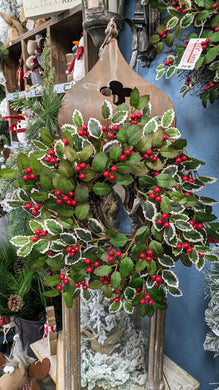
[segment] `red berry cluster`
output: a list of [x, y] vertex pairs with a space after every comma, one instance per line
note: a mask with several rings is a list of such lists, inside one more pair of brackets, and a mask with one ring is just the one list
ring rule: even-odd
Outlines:
[[208, 37], [206, 40], [201, 42], [202, 50], [207, 50], [210, 42], [210, 40]]
[[48, 163], [50, 162], [51, 164], [55, 164], [57, 162], [57, 158], [53, 156], [55, 156], [55, 152], [52, 148], [51, 151], [50, 149], [48, 153], [49, 155], [50, 156], [46, 156], [44, 160], [44, 161]]
[[40, 237], [44, 237], [47, 236], [47, 232], [45, 231], [41, 231], [40, 229], [36, 229], [35, 232], [35, 236], [32, 237], [32, 241], [35, 242], [37, 242]]
[[151, 274], [151, 279], [155, 281], [155, 282], [154, 286], [157, 287], [159, 287], [162, 282], [162, 277], [159, 275], [153, 274], [152, 276]]
[[216, 4], [215, 2], [212, 6], [212, 8], [213, 10], [217, 8], [218, 6], [217, 2]]
[[178, 157], [175, 159], [176, 164], [177, 163], [186, 162], [187, 160], [187, 156], [186, 155], [183, 155]]
[[178, 250], [185, 249], [187, 253], [191, 254], [193, 251], [193, 250], [190, 246], [188, 242], [184, 242], [183, 244], [179, 243], [176, 245], [176, 247]]
[[168, 218], [168, 214], [164, 213], [162, 213], [161, 218], [157, 219], [156, 223], [158, 223], [156, 224], [161, 226], [162, 224], [164, 228], [168, 228], [170, 225], [168, 221], [166, 221]]
[[10, 322], [10, 318], [2, 316], [0, 316], [0, 327], [3, 327], [4, 325], [9, 323]]
[[87, 285], [85, 280], [82, 280], [80, 283], [76, 282], [75, 284], [75, 288], [79, 288], [80, 286], [81, 284], [83, 289], [83, 290], [87, 290], [88, 289], [88, 285]]
[[178, 12], [182, 12], [184, 15], [187, 14], [188, 10], [184, 7], [186, 7], [186, 3], [184, 2], [181, 3], [181, 7], [179, 6], [179, 2], [178, 0], [174, 0], [172, 3], [172, 6], [175, 7]]
[[138, 119], [141, 119], [142, 115], [139, 111], [138, 113], [134, 114], [136, 113], [132, 113], [130, 116], [131, 122], [133, 124], [138, 124]]
[[87, 166], [85, 162], [82, 162], [82, 164], [81, 162], [79, 166], [78, 164], [75, 168], [75, 170], [78, 174], [79, 172], [80, 174], [79, 173], [79, 177], [81, 180], [85, 179], [86, 175], [83, 173], [81, 173], [80, 172], [86, 168], [86, 166]]
[[215, 85], [213, 81], [211, 81], [207, 84], [210, 86], [205, 86], [204, 89], [204, 91], [208, 91], [209, 88], [214, 88]]
[[99, 280], [103, 282], [105, 285], [109, 285], [110, 283], [111, 278], [111, 274], [106, 275], [108, 276], [100, 276]]
[[[146, 293], [143, 299], [142, 297], [140, 300], [140, 304], [142, 305], [146, 303], [150, 306], [153, 305], [154, 301], [151, 298], [150, 294]], [[143, 292], [141, 289], [142, 288], [138, 288], [136, 291], [136, 295], [137, 295]]]
[[185, 85], [189, 86], [190, 82], [191, 78], [190, 80], [190, 77], [187, 77], [186, 80]]
[[110, 262], [112, 262], [116, 259], [115, 258], [114, 256], [118, 257], [117, 258], [121, 256], [122, 254], [122, 252], [120, 250], [116, 251], [116, 254], [114, 250], [109, 250], [108, 253], [109, 257], [108, 255], [108, 261]]
[[40, 205], [38, 204], [32, 205], [32, 203], [26, 203], [25, 206], [26, 209], [28, 210], [32, 209], [33, 206], [33, 210], [31, 211], [32, 215], [37, 216], [40, 209]]
[[63, 202], [68, 206], [75, 206], [77, 205], [77, 201], [75, 200], [69, 199], [72, 198], [74, 196], [74, 192], [72, 191], [69, 192], [68, 195], [62, 195], [61, 191], [60, 190], [56, 190], [55, 192], [55, 196], [57, 196], [57, 198], [56, 203], [58, 204], [62, 204]]
[[76, 253], [80, 251], [80, 247], [78, 246], [73, 246], [75, 247], [69, 246], [68, 245], [66, 249], [68, 253], [68, 254], [70, 257], [74, 257]]
[[153, 250], [149, 249], [145, 252], [140, 253], [139, 258], [142, 259], [147, 259], [145, 260], [149, 262], [152, 261], [153, 258], [156, 259], [153, 255]]
[[32, 169], [31, 167], [27, 167], [26, 169], [26, 173], [28, 173], [23, 176], [23, 180], [26, 182], [30, 180], [28, 179], [35, 180], [36, 178], [36, 176], [33, 172], [32, 174]]
[[149, 194], [149, 198], [158, 202], [161, 202], [162, 197], [159, 195], [158, 195], [161, 191], [160, 187], [155, 187], [152, 193]]
[[89, 139], [89, 134], [87, 134], [88, 127], [87, 124], [83, 124], [82, 129], [78, 130], [78, 135], [81, 136], [87, 135]]
[[115, 124], [115, 126], [114, 124], [110, 130], [106, 125], [103, 125], [102, 128], [102, 132], [104, 132], [108, 133], [107, 136], [109, 139], [113, 139], [115, 136], [115, 134], [111, 131], [117, 132], [119, 130], [119, 126]]
[[190, 220], [189, 223], [192, 225], [195, 230], [197, 229], [198, 230], [202, 230], [204, 226], [203, 223], [197, 223], [196, 225], [194, 220]]
[[182, 181], [185, 182], [187, 181], [191, 183], [194, 183], [194, 181], [193, 177], [190, 177], [185, 175], [182, 177]]
[[109, 178], [110, 182], [111, 181], [115, 180], [115, 175], [112, 173], [116, 173], [118, 169], [116, 165], [113, 165], [110, 169], [110, 171], [104, 171], [103, 175], [104, 175], [105, 178]]
[[169, 29], [165, 28], [164, 31], [160, 32], [159, 34], [162, 39], [166, 39], [168, 30]]
[[153, 151], [152, 149], [148, 149], [144, 155], [144, 159], [147, 160], [151, 159], [152, 162], [156, 162], [158, 160], [157, 156], [155, 156]]
[[168, 60], [164, 61], [164, 65], [167, 66], [171, 65], [172, 63], [173, 65], [173, 59], [171, 58]]
[[65, 285], [69, 284], [69, 280], [67, 276], [65, 274], [61, 274], [59, 275], [60, 283], [56, 286], [58, 287], [56, 287], [58, 291], [61, 291], [63, 288], [63, 284]]

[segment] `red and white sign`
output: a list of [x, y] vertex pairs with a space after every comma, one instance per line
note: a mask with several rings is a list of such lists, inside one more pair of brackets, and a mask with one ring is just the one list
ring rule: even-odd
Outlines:
[[188, 44], [183, 55], [177, 69], [193, 70], [197, 61], [198, 60], [200, 56], [202, 51], [202, 47], [201, 42], [205, 41], [207, 39], [205, 38], [194, 38], [190, 39]]

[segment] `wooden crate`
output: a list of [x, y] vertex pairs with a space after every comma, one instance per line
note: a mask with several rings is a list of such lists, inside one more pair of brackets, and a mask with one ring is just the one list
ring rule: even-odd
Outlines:
[[[164, 361], [163, 372], [164, 376], [165, 390], [196, 390], [200, 388], [200, 383], [187, 372], [166, 356], [164, 354]], [[58, 337], [58, 341], [57, 356], [49, 356], [48, 344], [45, 340], [43, 344], [41, 340], [34, 343], [30, 346], [33, 351], [37, 357], [41, 361], [45, 357], [49, 357], [51, 364], [50, 375], [53, 380], [56, 384], [56, 390], [64, 390], [64, 370], [63, 347], [63, 342], [62, 333], [59, 333]], [[134, 390], [145, 390], [145, 386], [135, 386]], [[97, 387], [93, 390], [102, 390], [101, 388]]]

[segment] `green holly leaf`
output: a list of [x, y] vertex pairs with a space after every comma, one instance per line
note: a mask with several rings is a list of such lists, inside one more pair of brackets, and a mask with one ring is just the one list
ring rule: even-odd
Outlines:
[[170, 175], [161, 173], [161, 174], [157, 175], [155, 180], [156, 180], [158, 186], [168, 188], [170, 188], [176, 185], [177, 183], [174, 178], [173, 179]]
[[111, 188], [109, 184], [105, 183], [102, 183], [98, 182], [94, 184], [93, 188], [93, 192], [97, 195], [104, 196], [102, 195], [107, 195], [111, 192]]
[[166, 45], [169, 47], [171, 47], [173, 45], [174, 35], [173, 33], [169, 33], [166, 38], [165, 41]]
[[114, 289], [118, 289], [120, 285], [121, 281], [121, 274], [117, 271], [116, 271], [112, 273], [111, 278], [111, 282], [112, 286]]
[[60, 172], [61, 176], [65, 178], [69, 178], [73, 176], [74, 172], [74, 168], [72, 166], [72, 164], [71, 164], [67, 161], [63, 159], [63, 160], [60, 161], [58, 171]]
[[175, 267], [175, 263], [174, 261], [169, 255], [163, 254], [163, 256], [158, 258], [159, 263], [164, 267]]
[[79, 183], [76, 188], [75, 191], [74, 199], [78, 202], [83, 202], [88, 201], [89, 195], [88, 187], [84, 184], [81, 184]]
[[75, 162], [78, 157], [78, 155], [76, 151], [71, 147], [68, 145], [67, 147], [66, 145], [64, 152], [65, 150], [65, 154], [67, 158], [70, 162]]
[[178, 287], [179, 285], [179, 281], [177, 277], [172, 271], [168, 270], [163, 270], [162, 275], [163, 280], [165, 281], [168, 286], [174, 287]]
[[134, 307], [133, 307], [131, 302], [125, 301], [124, 300], [123, 305], [124, 311], [129, 314], [132, 314], [134, 311]]
[[162, 51], [164, 47], [164, 43], [163, 42], [159, 42], [156, 48], [157, 53], [160, 54]]
[[41, 239], [35, 243], [34, 244], [34, 249], [38, 251], [43, 254], [44, 253], [46, 253], [48, 251], [50, 243], [49, 242], [47, 239]]
[[167, 30], [168, 29], [171, 29], [175, 27], [177, 24], [179, 20], [180, 19], [176, 16], [174, 16], [170, 19], [169, 19], [166, 25]]
[[18, 172], [14, 169], [4, 168], [6, 169], [1, 169], [0, 172], [0, 176], [4, 178], [11, 179], [16, 178], [18, 176]]
[[39, 201], [43, 201], [48, 199], [48, 192], [40, 190], [40, 191], [35, 192], [31, 194], [31, 196], [34, 200], [38, 202]]
[[110, 152], [110, 159], [115, 162], [118, 162], [120, 159], [121, 153], [121, 149], [120, 145], [117, 144], [115, 147], [114, 146]]
[[137, 88], [135, 87], [132, 91], [130, 97], [130, 104], [131, 106], [136, 108], [137, 110], [139, 99], [139, 92]]
[[30, 243], [30, 237], [26, 236], [22, 236], [21, 235], [13, 237], [10, 241], [12, 244], [19, 247], [27, 244]]
[[55, 144], [54, 151], [55, 149], [55, 153], [61, 160], [64, 156], [64, 145], [62, 141], [63, 140], [58, 140]]
[[20, 170], [25, 170], [28, 166], [28, 159], [26, 155], [22, 153], [20, 153], [17, 159], [17, 165]]
[[107, 165], [107, 159], [108, 161], [106, 154], [103, 152], [101, 152], [96, 154], [92, 163], [92, 165], [93, 169], [99, 172], [103, 172], [105, 169]]
[[40, 130], [40, 134], [42, 139], [44, 143], [45, 144], [49, 146], [54, 142], [54, 140], [52, 136], [48, 130], [44, 128], [41, 128]]
[[88, 132], [91, 136], [95, 138], [99, 138], [102, 134], [102, 128], [101, 124], [98, 120], [94, 118], [90, 118], [88, 122]]
[[52, 219], [49, 219], [44, 222], [45, 224], [46, 229], [48, 232], [48, 233], [56, 235], [57, 234], [59, 234], [63, 232], [63, 228], [61, 224], [60, 224], [56, 221]]
[[111, 267], [107, 265], [102, 265], [104, 266], [100, 266], [94, 270], [94, 273], [99, 276], [106, 276], [111, 273], [112, 270]]
[[56, 188], [54, 189], [59, 189], [62, 193], [63, 194], [68, 194], [72, 189], [73, 191], [74, 187], [71, 181], [66, 179], [66, 178], [55, 177], [52, 179], [53, 185]]
[[139, 244], [144, 243], [149, 236], [150, 235], [150, 231], [148, 227], [147, 226], [143, 226], [137, 230], [135, 236], [135, 240], [136, 244]]
[[213, 46], [215, 47], [211, 47], [207, 52], [205, 56], [205, 63], [208, 64], [210, 63], [217, 57], [218, 53], [218, 46]]
[[86, 218], [89, 212], [89, 207], [90, 209], [89, 203], [85, 202], [85, 203], [78, 204], [75, 209], [75, 215], [77, 219], [82, 220]]
[[143, 133], [145, 136], [151, 133], [154, 133], [157, 129], [158, 131], [158, 123], [155, 118], [150, 119], [148, 122], [147, 122], [143, 128]]
[[130, 275], [134, 267], [134, 264], [131, 258], [129, 257], [127, 257], [123, 259], [122, 260], [120, 263], [120, 271], [121, 275], [125, 277]]
[[55, 286], [60, 283], [59, 275], [54, 275], [50, 277], [46, 280], [45, 285], [48, 286], [52, 287]]
[[121, 301], [119, 302], [113, 302], [109, 308], [109, 312], [112, 313], [118, 312], [121, 308], [122, 307], [122, 303]]
[[102, 281], [98, 280], [96, 280], [89, 283], [89, 289], [90, 289], [94, 290], [99, 289], [104, 285]]
[[68, 293], [69, 292], [64, 292], [63, 294], [63, 298], [65, 303], [68, 308], [71, 308], [73, 304], [73, 301], [72, 294]]
[[153, 218], [157, 212], [157, 210], [155, 204], [149, 201], [145, 201], [143, 205], [143, 209], [144, 215], [146, 219], [152, 221]]
[[158, 43], [160, 40], [160, 36], [157, 34], [150, 37], [150, 42], [153, 43]]
[[170, 212], [171, 208], [170, 201], [168, 197], [167, 196], [163, 196], [161, 202], [161, 209], [163, 213], [167, 213], [168, 214]]
[[122, 247], [127, 243], [128, 239], [125, 234], [121, 233], [118, 233], [112, 240], [112, 245], [120, 247]]
[[157, 241], [153, 240], [150, 242], [149, 249], [152, 249], [153, 251], [154, 256], [158, 256], [158, 257], [163, 255], [163, 248], [161, 244], [162, 243], [160, 243]]
[[89, 229], [93, 232], [98, 234], [103, 232], [103, 227], [99, 221], [93, 218], [89, 218], [88, 225]]
[[104, 102], [102, 106], [102, 110], [101, 108], [103, 118], [106, 119], [111, 118], [113, 114], [113, 111], [112, 106], [110, 102], [106, 100], [104, 100]]
[[72, 120], [73, 118], [73, 122], [77, 128], [81, 128], [83, 124], [83, 118], [81, 112], [79, 110], [75, 109], [73, 113]]
[[51, 191], [53, 188], [51, 180], [46, 176], [42, 175], [40, 175], [40, 183], [42, 188], [47, 191]]
[[[189, 13], [187, 14], [181, 18], [180, 22], [180, 26], [183, 28], [185, 28], [191, 25], [194, 19], [194, 15], [191, 13]], [[198, 17], [197, 18], [198, 20]]]

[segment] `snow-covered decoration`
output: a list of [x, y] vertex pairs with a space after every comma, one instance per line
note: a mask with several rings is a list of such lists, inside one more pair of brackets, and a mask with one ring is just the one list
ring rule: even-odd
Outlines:
[[[211, 269], [206, 276], [207, 284], [208, 289], [210, 294], [210, 300], [207, 308], [205, 312], [205, 319], [207, 324], [210, 329], [206, 336], [204, 344], [204, 349], [214, 352], [214, 357], [219, 356], [219, 265], [216, 264], [211, 267]], [[219, 247], [215, 247], [214, 252], [215, 256], [219, 254]]]
[[[97, 386], [103, 389], [109, 389], [132, 390], [137, 386], [141, 386], [145, 384], [147, 376], [145, 369], [145, 351], [148, 338], [148, 332], [136, 328], [131, 317], [123, 310], [116, 313], [109, 314], [109, 310], [110, 302], [98, 291], [92, 292], [92, 299], [88, 302], [81, 301], [81, 325], [82, 339], [81, 354], [82, 376], [82, 387], [87, 387], [88, 390], [92, 390]], [[108, 350], [108, 354], [102, 352]]]

